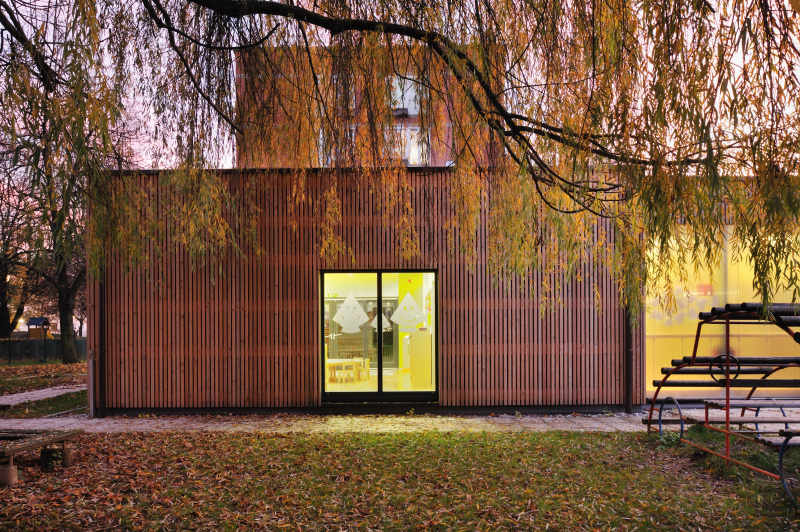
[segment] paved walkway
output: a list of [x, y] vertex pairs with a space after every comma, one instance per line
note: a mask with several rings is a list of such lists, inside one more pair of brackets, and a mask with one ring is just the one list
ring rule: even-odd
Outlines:
[[[606, 432], [647, 430], [641, 422], [647, 411], [638, 414], [520, 415], [465, 416], [441, 415], [320, 415], [286, 414], [242, 415], [190, 415], [176, 416], [143, 415], [135, 417], [114, 417], [94, 419], [85, 414], [48, 418], [0, 420], [0, 429], [38, 429], [59, 430], [82, 429], [88, 432], [147, 432], [182, 431], [259, 432], [279, 433], [362, 432], [387, 433], [433, 431], [471, 431], [506, 432], [558, 430], [563, 431], [595, 431]], [[9, 395], [0, 397], [0, 403], [13, 406], [25, 402], [43, 399], [86, 389], [85, 385], [56, 387]], [[704, 415], [703, 410], [684, 410], [684, 414], [701, 420]], [[800, 409], [787, 410], [786, 414], [800, 419]], [[676, 412], [671, 412], [667, 417], [673, 417]], [[717, 411], [715, 417], [721, 414]]]
[[[453, 416], [439, 415], [313, 415], [291, 414], [237, 415], [144, 415], [133, 417], [90, 418], [85, 414], [63, 416], [54, 418], [12, 419], [0, 420], [0, 429], [36, 429], [59, 430], [82, 429], [88, 432], [147, 432], [182, 431], [259, 432], [279, 433], [362, 432], [387, 433], [433, 431], [469, 431], [508, 432], [557, 430], [614, 432], [644, 430], [641, 420], [642, 414], [618, 414]], [[0, 403], [14, 405], [28, 401], [39, 400], [85, 389], [87, 386], [62, 386], [0, 397]]]
[[86, 389], [87, 385], [80, 385], [76, 386], [60, 386], [2, 396], [0, 396], [0, 404], [13, 406], [24, 402], [40, 400]]
[[7, 429], [44, 429], [57, 430], [82, 429], [88, 432], [139, 432], [190, 431], [251, 432], [286, 433], [355, 432], [389, 433], [431, 431], [470, 431], [511, 432], [561, 430], [576, 431], [602, 431], [607, 432], [644, 430], [640, 415], [585, 415], [545, 416], [533, 415], [457, 416], [419, 415], [366, 415], [356, 416], [328, 415], [271, 414], [267, 415], [209, 415], [114, 417], [95, 419], [80, 415], [51, 418], [0, 420], [0, 427]]

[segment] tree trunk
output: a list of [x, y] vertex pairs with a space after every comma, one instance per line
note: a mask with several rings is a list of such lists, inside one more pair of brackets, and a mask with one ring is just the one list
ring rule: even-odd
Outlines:
[[11, 299], [10, 294], [10, 286], [8, 281], [9, 271], [8, 266], [0, 262], [0, 337], [4, 338], [9, 337], [16, 328], [21, 317], [24, 311], [25, 301], [24, 293], [21, 295], [19, 304], [15, 310], [8, 307]]
[[60, 342], [62, 351], [62, 362], [65, 364], [77, 363], [79, 360], [75, 340], [75, 335], [72, 322], [72, 311], [64, 309], [59, 305], [59, 315], [61, 334]]
[[[73, 327], [73, 314], [75, 302], [75, 297], [68, 282], [63, 282], [58, 289], [58, 300], [59, 318], [61, 334], [60, 342], [62, 351], [62, 363], [67, 364], [77, 363], [79, 360], [75, 342], [75, 335]], [[59, 274], [59, 282], [63, 275]], [[66, 280], [66, 274], [63, 274], [64, 279]]]

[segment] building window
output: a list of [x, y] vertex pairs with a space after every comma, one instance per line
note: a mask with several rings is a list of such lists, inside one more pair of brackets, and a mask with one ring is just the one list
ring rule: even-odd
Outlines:
[[436, 390], [435, 362], [436, 295], [435, 276], [433, 272], [355, 272], [351, 273], [324, 273], [322, 281], [324, 296], [322, 307], [324, 392], [334, 393], [361, 392], [432, 392]]
[[[654, 298], [648, 301], [648, 311], [645, 324], [646, 328], [647, 392], [652, 394], [655, 389], [652, 381], [663, 379], [662, 368], [672, 366], [672, 360], [692, 355], [700, 312], [708, 312], [713, 307], [722, 307], [726, 304], [759, 301], [759, 296], [754, 291], [752, 282], [754, 277], [752, 264], [737, 259], [733, 242], [726, 237], [719, 266], [712, 271], [701, 269], [694, 278], [690, 277], [685, 285], [676, 282], [673, 286], [677, 307], [675, 314], [668, 315], [661, 309], [659, 301]], [[730, 354], [737, 357], [758, 355], [778, 357], [792, 352], [796, 345], [790, 336], [775, 326], [739, 325], [730, 325]], [[698, 348], [698, 356], [715, 356], [725, 354], [726, 348], [724, 327], [703, 328]], [[670, 393], [678, 397], [684, 396], [697, 397], [697, 387], [671, 388]], [[775, 295], [775, 302], [792, 302], [792, 294], [786, 290], [779, 290]], [[680, 380], [709, 380], [707, 375], [682, 375]], [[732, 230], [729, 225], [725, 233], [730, 235]]]
[[414, 116], [419, 115], [419, 108], [417, 99], [416, 84], [411, 77], [392, 76], [392, 107], [394, 115], [399, 118]]
[[422, 134], [418, 126], [397, 126], [396, 129], [399, 143], [398, 150], [400, 157], [407, 166], [423, 166], [429, 164], [429, 153], [427, 136]]

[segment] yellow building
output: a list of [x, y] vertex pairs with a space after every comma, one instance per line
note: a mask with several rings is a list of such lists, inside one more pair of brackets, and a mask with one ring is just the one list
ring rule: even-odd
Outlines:
[[46, 317], [35, 317], [29, 319], [27, 323], [28, 331], [28, 339], [54, 339], [54, 336], [50, 332], [51, 325], [49, 321]]

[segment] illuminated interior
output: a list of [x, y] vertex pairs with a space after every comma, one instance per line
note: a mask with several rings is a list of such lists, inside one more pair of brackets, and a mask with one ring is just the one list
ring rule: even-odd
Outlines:
[[[753, 288], [753, 268], [745, 261], [735, 261], [731, 247], [727, 242], [719, 268], [712, 272], [706, 270], [690, 280], [687, 286], [675, 285], [674, 290], [677, 301], [677, 312], [670, 317], [659, 308], [657, 299], [648, 300], [649, 311], [646, 317], [646, 389], [650, 397], [654, 391], [653, 380], [664, 378], [661, 369], [672, 365], [672, 360], [692, 355], [699, 318], [698, 314], [729, 303], [753, 302], [760, 300]], [[768, 325], [731, 325], [730, 347], [732, 356], [799, 356], [800, 350], [791, 337], [777, 327]], [[702, 330], [697, 356], [715, 356], [725, 353], [725, 334], [724, 325], [705, 325]], [[700, 389], [705, 397], [710, 391], [697, 388], [670, 388], [668, 394], [678, 396], [697, 396]], [[792, 302], [789, 292], [779, 292], [773, 300], [777, 302]], [[679, 380], [709, 380], [707, 375], [681, 375]], [[782, 370], [780, 378], [798, 378], [798, 370]]]
[[[435, 274], [428, 272], [413, 272], [361, 273], [326, 273], [323, 278], [324, 388], [324, 392], [432, 392], [436, 390], [435, 359]], [[381, 297], [378, 301], [378, 282], [381, 286]]]

